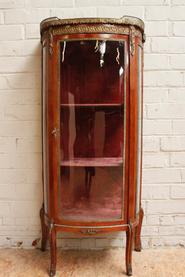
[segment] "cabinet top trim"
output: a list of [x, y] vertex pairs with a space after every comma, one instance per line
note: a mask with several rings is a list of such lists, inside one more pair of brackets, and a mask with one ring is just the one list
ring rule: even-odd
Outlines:
[[141, 32], [144, 33], [144, 22], [140, 19], [136, 17], [130, 16], [124, 16], [120, 18], [77, 18], [65, 19], [61, 19], [57, 17], [52, 17], [44, 19], [40, 24], [40, 30], [41, 34], [46, 30], [49, 28], [54, 27], [60, 27], [68, 25], [71, 26], [82, 24], [104, 24], [117, 25], [126, 26], [124, 25], [134, 26], [140, 29]]

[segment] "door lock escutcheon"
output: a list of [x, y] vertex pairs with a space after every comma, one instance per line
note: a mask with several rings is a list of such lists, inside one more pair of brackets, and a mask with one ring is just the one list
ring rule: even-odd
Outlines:
[[55, 127], [52, 131], [51, 133], [56, 139], [58, 132], [59, 134], [59, 129]]

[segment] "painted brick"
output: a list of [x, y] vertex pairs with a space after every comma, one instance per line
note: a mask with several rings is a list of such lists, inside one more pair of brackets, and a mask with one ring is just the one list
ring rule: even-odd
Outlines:
[[0, 73], [16, 73], [22, 72], [20, 73], [27, 72], [35, 72], [40, 71], [41, 63], [40, 59], [33, 59], [33, 57], [27, 58], [29, 57], [0, 57]]
[[174, 221], [176, 225], [184, 225], [185, 221], [185, 215], [177, 215], [175, 216], [174, 217]]
[[26, 226], [24, 225], [28, 226], [30, 225], [30, 221], [31, 223], [32, 224], [38, 226], [40, 226], [40, 219], [37, 215], [37, 217], [17, 217], [15, 221], [16, 226], [17, 225], [21, 225], [19, 226], [23, 225]]
[[172, 132], [172, 122], [169, 120], [144, 120], [143, 129], [144, 136], [145, 135], [170, 135]]
[[173, 134], [185, 134], [185, 120], [173, 120], [172, 123]]
[[124, 4], [131, 5], [147, 5], [145, 6], [150, 5], [167, 5], [168, 3], [168, 1], [166, 0], [149, 0], [151, 1], [143, 0], [124, 0]]
[[[26, 89], [38, 87], [37, 82], [37, 78], [40, 77], [35, 75], [37, 74], [31, 73], [21, 73], [19, 74], [8, 74], [1, 76], [0, 77], [1, 81], [2, 79], [2, 86], [0, 86], [0, 89]], [[24, 82], [21, 81], [24, 80]]]
[[40, 111], [40, 106], [26, 105], [10, 105], [6, 107], [4, 111], [4, 116], [5, 120], [10, 120], [27, 121], [31, 121], [38, 120], [40, 121], [41, 114]]
[[151, 239], [150, 238], [146, 236], [147, 237], [143, 236], [142, 239], [142, 247], [146, 249], [148, 249], [149, 248], [151, 243], [150, 244]]
[[148, 6], [150, 7], [146, 7], [145, 12], [145, 16], [146, 20], [167, 20], [169, 19], [169, 15], [170, 9], [168, 6], [160, 7], [162, 6]]
[[154, 200], [148, 201], [147, 206], [147, 210], [148, 214], [169, 214], [174, 213], [183, 214], [185, 213], [185, 209], [184, 200], [179, 199], [177, 200]]
[[13, 197], [14, 199], [15, 193], [15, 185], [13, 184], [0, 184], [0, 189], [1, 201], [2, 199], [5, 200], [12, 200]]
[[1, 184], [19, 184], [34, 183], [41, 184], [41, 172], [39, 168], [37, 169], [0, 169], [1, 176], [0, 183]]
[[11, 211], [10, 208], [10, 204], [8, 202], [2, 201], [0, 203], [0, 216], [9, 216]]
[[182, 7], [171, 7], [170, 15], [170, 19], [173, 20], [184, 20], [185, 7], [181, 6]]
[[38, 185], [38, 184], [29, 183], [28, 185], [27, 183], [25, 187], [24, 185], [24, 190], [22, 184], [16, 184], [15, 186], [15, 190], [14, 199], [21, 200], [31, 200], [33, 201], [42, 199], [42, 187], [41, 182], [39, 186]]
[[184, 247], [185, 245], [185, 237], [183, 236], [164, 236], [163, 240], [164, 242], [164, 246], [179, 246]]
[[169, 59], [167, 55], [151, 54], [145, 54], [144, 61], [144, 66], [145, 70], [156, 70], [154, 69], [164, 70], [169, 68]]
[[170, 72], [164, 71], [151, 71], [147, 72], [146, 70], [145, 74], [144, 85], [147, 86], [151, 86], [166, 87], [183, 86], [183, 82], [184, 78], [183, 72], [169, 71]]
[[149, 242], [150, 246], [150, 247], [154, 248], [164, 246], [164, 243], [161, 237], [159, 236], [160, 237], [156, 236], [154, 237], [152, 237]]
[[14, 225], [15, 223], [15, 218], [13, 217], [4, 217], [3, 220], [3, 225]]
[[80, 6], [78, 7], [87, 6], [106, 6], [110, 5], [111, 6], [115, 6], [120, 4], [120, 0], [92, 0], [94, 1], [88, 0], [76, 0], [76, 3], [75, 3], [77, 7]]
[[159, 229], [159, 234], [164, 235], [174, 235], [172, 234], [180, 235], [184, 235], [185, 229], [185, 228], [180, 226], [181, 227], [171, 226], [160, 226]]
[[185, 69], [185, 64], [184, 66], [185, 60], [185, 55], [172, 55], [170, 58], [170, 67], [173, 69], [178, 69], [180, 70]]
[[39, 24], [26, 24], [26, 38], [29, 39], [36, 39], [34, 38], [39, 39], [40, 37], [40, 28]]
[[176, 102], [174, 103], [181, 102], [179, 103], [185, 102], [185, 97], [184, 88], [170, 88], [168, 94], [168, 102]]
[[170, 195], [170, 190], [169, 186], [150, 185], [146, 185], [144, 186], [143, 187], [142, 193], [142, 197], [144, 200], [155, 199], [169, 199]]
[[143, 226], [142, 229], [142, 235], [146, 236], [150, 235], [154, 236], [158, 234], [158, 227], [156, 226]]
[[177, 167], [184, 167], [185, 165], [185, 152], [180, 152], [176, 153], [172, 153], [170, 156], [171, 156], [170, 159], [170, 166]]
[[157, 215], [149, 215], [151, 216], [147, 216], [147, 224], [150, 225], [159, 225], [159, 216]]
[[173, 35], [176, 36], [181, 36], [179, 37], [184, 36], [185, 36], [184, 31], [185, 26], [185, 22], [174, 22], [173, 25]]
[[0, 101], [2, 106], [6, 106], [8, 102], [9, 105], [26, 105], [24, 104], [31, 105], [37, 105], [41, 103], [41, 99], [40, 91], [29, 89], [23, 89], [20, 91], [15, 89], [15, 90], [2, 91], [2, 93], [0, 93]]
[[5, 137], [0, 137], [0, 153], [14, 153], [16, 149], [16, 142], [15, 138]]
[[151, 37], [148, 37], [144, 45], [144, 53], [146, 54], [147, 53], [151, 53]]
[[34, 0], [26, 0], [26, 7], [29, 8], [42, 8], [43, 11], [45, 7], [46, 8], [52, 8], [56, 7], [60, 8], [65, 7], [63, 8], [68, 7], [73, 7], [73, 0], [61, 0], [63, 1], [57, 0], [38, 0], [40, 1]]
[[160, 216], [159, 219], [160, 225], [173, 225], [174, 223], [174, 217], [172, 216]]
[[154, 21], [152, 22], [148, 21], [146, 25], [145, 31], [147, 36], [152, 36], [153, 38], [153, 36], [157, 37], [166, 36], [168, 35], [168, 22], [162, 21]]
[[23, 26], [19, 25], [16, 26], [16, 25], [11, 26], [7, 25], [0, 25], [0, 41], [7, 40], [19, 40], [24, 38], [24, 30]]
[[178, 119], [184, 118], [184, 104], [179, 104], [181, 103], [175, 104], [167, 104], [163, 103], [165, 104], [147, 104], [147, 117], [150, 119], [173, 119], [173, 118], [175, 119], [180, 118]]
[[[0, 56], [28, 56], [26, 55], [35, 56], [40, 56], [40, 43], [38, 42], [40, 41], [28, 39], [30, 40], [12, 41], [2, 41], [0, 44]], [[38, 57], [37, 58], [38, 60]]]
[[17, 122], [16, 121], [2, 122], [0, 120], [0, 136], [3, 137], [14, 137], [16, 138], [21, 136], [21, 138], [28, 137], [40, 137], [41, 135], [41, 127], [39, 122], [23, 122], [25, 121]]
[[[54, 0], [38, 0], [40, 1], [36, 0], [26, 0], [26, 7], [43, 8], [49, 8], [54, 7], [55, 3], [54, 5]], [[64, 2], [67, 0], [62, 0], [62, 2]], [[69, 1], [70, 3], [70, 0]]]
[[183, 5], [181, 6], [185, 5], [185, 4], [184, 0], [172, 0], [172, 4], [175, 5]]
[[[23, 217], [27, 216], [34, 217], [38, 215], [38, 212], [41, 206], [41, 202], [39, 201], [19, 201], [21, 202], [16, 201], [12, 203], [12, 212], [14, 216], [19, 217]], [[19, 225], [18, 227], [17, 225], [18, 229], [20, 229]]]
[[132, 6], [128, 7], [130, 6], [117, 7], [111, 6], [113, 7], [98, 7], [98, 16], [101, 17], [122, 17], [124, 15], [129, 14], [133, 16], [136, 16], [140, 18], [144, 18], [144, 8], [140, 6], [141, 7], [134, 6], [134, 7]]
[[143, 172], [143, 183], [146, 184], [155, 184], [172, 183], [177, 182], [175, 183], [180, 183], [181, 181], [181, 173], [179, 169], [165, 168], [154, 168], [150, 169], [144, 169]]
[[181, 170], [182, 179], [182, 183], [185, 183], [185, 169], [183, 167]]
[[172, 186], [171, 189], [171, 198], [174, 199], [185, 199], [185, 183], [184, 185], [180, 185]]
[[4, 16], [3, 12], [0, 12], [0, 24], [4, 24]]
[[26, 138], [21, 137], [23, 138], [17, 138], [16, 143], [16, 148], [17, 152], [24, 153], [41, 153], [41, 140], [36, 137], [37, 138], [32, 137], [32, 138], [27, 137], [29, 138], [24, 137]]
[[168, 37], [158, 37], [160, 38], [155, 37], [157, 38], [152, 38], [152, 42], [151, 46], [152, 52], [157, 53], [172, 53], [176, 54], [179, 53], [183, 53], [184, 55], [185, 49], [185, 42], [184, 38], [174, 37], [166, 38]]
[[163, 226], [159, 227], [159, 234], [162, 235], [173, 235], [175, 231], [175, 227], [173, 226]]
[[143, 151], [146, 152], [155, 152], [159, 150], [159, 138], [157, 137], [149, 136], [145, 137], [144, 135], [143, 140]]
[[22, 183], [26, 182], [26, 176], [24, 171], [23, 170], [11, 169], [0, 169], [1, 178], [0, 180], [0, 184], [11, 184]]
[[23, 8], [25, 3], [25, 1], [23, 0], [1, 0], [0, 3], [0, 8], [4, 9], [19, 8]]
[[[58, 8], [71, 7], [75, 6], [74, 5], [74, 1], [72, 0], [61, 0], [63, 1], [59, 0], [54, 0], [53, 3], [54, 1], [54, 6]], [[75, 4], [77, 5], [76, 2]]]
[[[4, 154], [0, 153], [0, 167], [1, 169], [5, 168], [24, 169], [34, 168], [36, 167], [41, 169], [41, 154], [39, 153], [17, 153], [13, 152], [13, 153]], [[34, 152], [34, 148], [32, 145], [33, 150]]]
[[185, 151], [185, 137], [181, 136], [180, 137], [176, 136], [177, 137], [162, 137], [161, 140], [161, 150], [164, 151], [169, 151], [167, 152], [176, 151]]
[[39, 23], [44, 19], [50, 16], [50, 10], [42, 9], [32, 9], [26, 10], [21, 9], [17, 10], [8, 10], [4, 13], [5, 19], [5, 24], [16, 24], [35, 23]]
[[[145, 88], [144, 91], [144, 103], [155, 103], [168, 102], [170, 97], [170, 100], [173, 101], [172, 99], [173, 99], [171, 95], [172, 93], [173, 92], [169, 93], [167, 88]], [[174, 91], [177, 91], [177, 89], [174, 89]], [[183, 94], [182, 92], [181, 95]], [[169, 95], [170, 93], [170, 96]]]
[[56, 16], [62, 18], [66, 18], [83, 17], [96, 17], [97, 15], [97, 9], [94, 7], [88, 8], [90, 7], [85, 7], [81, 8], [73, 8], [53, 9], [51, 10], [51, 14], [52, 16]]
[[154, 168], [167, 167], [169, 164], [169, 154], [165, 153], [145, 153], [144, 157], [143, 158], [143, 167], [146, 168]]

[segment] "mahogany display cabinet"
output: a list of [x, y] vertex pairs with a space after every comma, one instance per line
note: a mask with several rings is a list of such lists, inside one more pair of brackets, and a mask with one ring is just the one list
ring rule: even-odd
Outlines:
[[42, 250], [45, 251], [47, 239], [49, 239], [51, 256], [50, 276], [54, 276], [56, 272], [56, 234], [60, 231], [77, 233], [87, 237], [94, 236], [107, 232], [120, 231], [126, 231], [126, 275], [132, 275], [132, 250], [141, 251], [141, 243], [140, 236], [143, 214], [141, 206], [142, 130], [143, 45], [145, 38], [143, 21], [134, 17], [125, 16], [119, 19], [109, 18], [92, 18], [70, 19], [48, 18], [41, 22], [42, 64], [42, 97], [43, 165], [44, 202], [40, 212], [42, 227]]

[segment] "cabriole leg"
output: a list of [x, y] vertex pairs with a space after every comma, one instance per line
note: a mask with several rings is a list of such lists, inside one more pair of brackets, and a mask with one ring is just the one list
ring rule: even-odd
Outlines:
[[134, 246], [135, 251], [136, 251], [140, 252], [142, 247], [141, 242], [141, 232], [142, 224], [144, 213], [143, 208], [140, 208], [139, 217], [139, 223], [136, 228], [135, 235], [135, 248]]
[[133, 238], [133, 233], [134, 231], [132, 226], [130, 225], [127, 231], [126, 232], [126, 272], [128, 276], [132, 276], [132, 254]]
[[41, 246], [41, 250], [44, 251], [46, 250], [47, 241], [48, 237], [48, 228], [45, 223], [44, 216], [44, 206], [43, 204], [41, 210], [40, 208], [40, 213], [41, 227], [42, 235]]
[[51, 260], [50, 263], [50, 267], [49, 276], [51, 277], [55, 276], [56, 272], [56, 253], [57, 255], [56, 250], [56, 232], [55, 228], [53, 224], [51, 224], [50, 229], [50, 256]]

